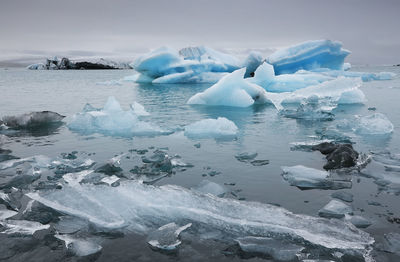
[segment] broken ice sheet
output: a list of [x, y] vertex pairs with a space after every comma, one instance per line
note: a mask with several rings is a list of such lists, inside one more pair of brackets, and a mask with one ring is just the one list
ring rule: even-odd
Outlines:
[[336, 200], [331, 200], [328, 204], [318, 211], [318, 214], [323, 217], [332, 218], [341, 218], [345, 216], [347, 214], [351, 214], [353, 213], [353, 209], [351, 207], [344, 203], [340, 201]]
[[148, 236], [148, 244], [150, 244], [152, 248], [154, 248], [169, 251], [175, 250], [181, 243], [179, 239], [179, 237], [180, 233], [190, 227], [192, 224], [190, 223], [180, 227], [174, 223], [169, 223], [159, 228], [155, 231], [151, 232]]
[[257, 253], [270, 256], [274, 259], [280, 261], [291, 261], [296, 260], [297, 256], [304, 248], [304, 247], [286, 242], [265, 237], [260, 237], [249, 236], [245, 237], [236, 239], [236, 240], [240, 247], [242, 251], [250, 253]]
[[352, 184], [351, 182], [351, 178], [345, 177], [340, 177], [333, 173], [303, 166], [298, 164], [297, 166], [287, 167], [286, 166], [282, 167], [283, 173], [282, 175], [285, 180], [289, 182], [290, 185], [295, 186], [301, 189], [310, 189], [314, 188], [327, 189], [334, 189], [351, 188]]
[[4, 227], [5, 229], [4, 231], [0, 232], [0, 233], [9, 234], [28, 235], [32, 235], [37, 231], [46, 229], [50, 228], [50, 225], [44, 225], [40, 223], [32, 221], [22, 220], [10, 220], [0, 221], [0, 225]]
[[209, 180], [204, 180], [200, 182], [200, 184], [193, 188], [195, 190], [202, 193], [206, 194], [208, 193], [220, 197], [225, 195], [228, 191], [225, 187], [214, 182], [208, 181]]
[[75, 255], [78, 256], [86, 256], [97, 253], [97, 252], [101, 251], [102, 247], [99, 245], [93, 242], [83, 239], [76, 238], [68, 235], [64, 235], [57, 234], [55, 237], [65, 242], [65, 246]]

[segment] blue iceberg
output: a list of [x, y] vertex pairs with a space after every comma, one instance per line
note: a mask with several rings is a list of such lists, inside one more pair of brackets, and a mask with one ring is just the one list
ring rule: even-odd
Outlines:
[[342, 43], [337, 41], [325, 40], [314, 40], [305, 42], [283, 49], [279, 50], [272, 54], [267, 58], [267, 62], [274, 66], [275, 72], [278, 74], [293, 73], [301, 69], [310, 70], [317, 68], [327, 68], [335, 70], [343, 70], [344, 59], [352, 52], [342, 48]]

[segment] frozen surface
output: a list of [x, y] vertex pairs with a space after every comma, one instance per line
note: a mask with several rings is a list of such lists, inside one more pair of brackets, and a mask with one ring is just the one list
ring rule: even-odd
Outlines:
[[125, 181], [117, 188], [106, 186], [81, 185], [71, 186], [66, 185], [60, 190], [32, 193], [26, 194], [31, 198], [58, 211], [86, 219], [98, 226], [109, 228], [116, 228], [127, 227], [127, 229], [139, 232], [145, 232], [154, 225], [162, 225], [172, 220], [179, 224], [181, 220], [193, 223], [200, 223], [211, 228], [216, 228], [238, 236], [248, 235], [261, 236], [290, 236], [295, 240], [304, 240], [310, 243], [328, 248], [359, 250], [373, 243], [373, 239], [366, 233], [356, 229], [348, 224], [341, 221], [335, 221], [303, 215], [296, 215], [282, 208], [271, 205], [254, 202], [241, 201], [219, 198], [208, 194], [204, 195], [178, 186], [168, 185], [158, 187], [146, 185], [133, 181]]
[[297, 255], [305, 248], [298, 245], [287, 243], [269, 238], [263, 237], [257, 237], [249, 236], [247, 237], [239, 238], [236, 240], [241, 248], [244, 252], [253, 253], [258, 253], [270, 256], [275, 260], [282, 261], [292, 261], [297, 259]]
[[222, 117], [218, 117], [217, 119], [204, 119], [186, 126], [185, 129], [185, 135], [191, 137], [197, 137], [201, 138], [210, 137], [215, 137], [234, 136], [238, 133], [238, 129], [234, 122], [231, 121], [226, 118]]
[[170, 223], [163, 226], [152, 232], [148, 235], [148, 244], [152, 247], [158, 249], [170, 251], [175, 250], [181, 243], [182, 242], [178, 239], [181, 232], [185, 230], [190, 227], [191, 227], [192, 224], [190, 223], [180, 227], [174, 223]]
[[249, 82], [244, 79], [244, 75], [246, 70], [247, 69], [243, 68], [238, 70], [237, 70], [230, 74], [225, 76], [218, 82], [203, 92], [197, 94], [193, 96], [188, 100], [188, 104], [218, 105], [219, 106], [246, 107], [253, 105], [255, 103], [266, 103], [265, 97], [266, 93], [264, 89], [257, 85]]
[[65, 245], [67, 249], [77, 256], [86, 256], [97, 253], [97, 252], [101, 251], [102, 247], [99, 245], [93, 242], [88, 241], [83, 239], [79, 239], [68, 235], [64, 235], [56, 234], [55, 237], [65, 242]]
[[139, 119], [139, 116], [145, 114], [144, 108], [137, 104], [133, 105], [130, 110], [124, 111], [117, 100], [113, 97], [109, 97], [103, 108], [99, 109], [93, 108], [91, 105], [87, 104], [81, 113], [78, 113], [72, 116], [68, 123], [69, 129], [86, 134], [97, 133], [102, 133], [108, 135], [130, 136], [137, 135], [153, 135], [162, 134], [164, 130], [154, 125], [146, 122]]
[[332, 177], [328, 171], [319, 170], [312, 168], [307, 167], [300, 165], [289, 167], [282, 167], [283, 173], [282, 175], [285, 180], [287, 180], [290, 185], [305, 189], [316, 188], [327, 189], [331, 189], [350, 188], [352, 183], [348, 179], [338, 178]]
[[273, 65], [277, 74], [293, 73], [301, 69], [308, 70], [318, 68], [326, 68], [340, 70], [338, 69], [343, 69], [344, 58], [351, 53], [349, 51], [342, 48], [342, 43], [337, 41], [325, 40], [316, 40], [302, 43], [283, 49], [279, 50], [272, 54], [267, 58], [267, 62]]

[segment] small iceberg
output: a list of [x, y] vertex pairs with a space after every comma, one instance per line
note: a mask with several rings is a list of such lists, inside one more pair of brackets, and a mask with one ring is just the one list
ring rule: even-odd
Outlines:
[[68, 235], [64, 235], [58, 234], [55, 237], [65, 242], [65, 245], [67, 249], [75, 255], [81, 257], [91, 255], [101, 251], [102, 247], [99, 245], [95, 243], [85, 240], [72, 237]]
[[153, 248], [162, 250], [167, 251], [172, 251], [176, 249], [181, 243], [182, 242], [178, 239], [181, 232], [185, 230], [190, 227], [191, 227], [192, 224], [190, 223], [180, 227], [174, 223], [169, 223], [159, 228], [155, 231], [150, 233], [148, 237], [148, 244]]
[[124, 136], [145, 135], [157, 135], [165, 133], [161, 128], [152, 124], [146, 122], [139, 119], [139, 116], [146, 115], [147, 112], [144, 109], [140, 104], [136, 103], [132, 105], [130, 110], [124, 111], [117, 100], [113, 97], [109, 97], [103, 108], [97, 109], [88, 104], [84, 107], [83, 111], [72, 116], [67, 125], [69, 129], [86, 134], [99, 133], [110, 135]]
[[353, 213], [353, 209], [351, 207], [344, 203], [340, 201], [336, 200], [331, 200], [328, 204], [318, 211], [318, 214], [323, 217], [332, 218], [341, 218], [345, 216], [347, 214], [351, 214]]
[[390, 121], [384, 114], [379, 113], [375, 113], [373, 114], [368, 116], [360, 117], [358, 120], [357, 125], [355, 129], [356, 133], [360, 134], [361, 135], [387, 135], [393, 132], [394, 128], [393, 124]]
[[0, 225], [5, 228], [5, 230], [0, 232], [0, 233], [7, 234], [28, 235], [33, 235], [36, 231], [43, 230], [50, 228], [50, 225], [44, 225], [38, 222], [23, 220], [13, 220], [7, 219], [9, 220], [0, 221]]
[[198, 138], [214, 138], [234, 136], [238, 133], [238, 127], [231, 121], [226, 118], [222, 117], [218, 117], [217, 119], [207, 119], [201, 120], [186, 126], [185, 129], [184, 134], [189, 137]]

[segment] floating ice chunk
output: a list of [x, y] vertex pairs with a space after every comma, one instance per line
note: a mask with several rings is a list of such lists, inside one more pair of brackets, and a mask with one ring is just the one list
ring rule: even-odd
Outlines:
[[334, 77], [338, 77], [342, 76], [345, 77], [360, 78], [365, 82], [376, 80], [389, 80], [393, 79], [396, 75], [395, 73], [389, 72], [372, 73], [364, 72], [345, 71], [341, 70], [333, 70], [325, 68], [316, 68], [318, 69], [313, 69], [312, 72], [315, 72], [325, 76]]
[[350, 216], [346, 215], [346, 219], [348, 220], [354, 225], [358, 228], [366, 228], [372, 224], [370, 221], [361, 216]]
[[238, 161], [243, 162], [247, 162], [253, 160], [257, 157], [258, 153], [255, 152], [253, 153], [244, 152], [236, 155], [235, 156], [235, 157]]
[[113, 175], [109, 177], [103, 177], [105, 178], [101, 179], [101, 182], [105, 183], [109, 185], [111, 185], [118, 181], [120, 178], [114, 175]]
[[42, 230], [44, 230], [50, 228], [50, 225], [44, 225], [40, 223], [32, 221], [22, 220], [6, 220], [4, 221], [0, 221], [0, 225], [4, 227], [5, 229], [4, 231], [0, 232], [0, 233], [9, 234], [32, 235], [37, 231]]
[[12, 168], [27, 162], [35, 165], [38, 167], [49, 167], [51, 163], [50, 157], [49, 159], [48, 157], [41, 155], [36, 155], [38, 156], [34, 156], [20, 159], [13, 159], [1, 162], [0, 165], [0, 170], [4, 170], [10, 168]]
[[351, 69], [351, 64], [347, 62], [346, 61], [343, 65], [342, 69], [343, 71], [347, 71]]
[[86, 176], [94, 172], [94, 170], [85, 170], [80, 172], [74, 173], [68, 173], [64, 175], [63, 176], [64, 181], [71, 185], [76, 185], [80, 183]]
[[45, 70], [46, 68], [46, 66], [42, 63], [35, 63], [37, 64], [32, 64], [28, 66], [27, 65], [27, 69], [32, 70]]
[[305, 248], [298, 245], [288, 243], [265, 237], [246, 236], [248, 237], [244, 237], [236, 239], [242, 251], [250, 253], [257, 253], [270, 256], [275, 260], [282, 261], [292, 261], [297, 260], [297, 255]]
[[[162, 134], [163, 132], [159, 127], [143, 121], [139, 120], [136, 112], [132, 109], [125, 111], [123, 110], [117, 100], [113, 97], [110, 96], [103, 109], [97, 110], [92, 107], [85, 106], [83, 112], [73, 115], [67, 126], [72, 130], [87, 133], [101, 133], [109, 135], [131, 136], [136, 135], [151, 135]], [[143, 115], [143, 110], [139, 109], [137, 105], [135, 110], [140, 110], [139, 115]]]
[[229, 191], [225, 188], [225, 187], [218, 184], [217, 183], [206, 180], [203, 180], [200, 184], [193, 188], [197, 191], [206, 194], [211, 194], [217, 196], [222, 196]]
[[148, 225], [162, 225], [173, 221], [184, 224], [188, 221], [207, 228], [222, 230], [227, 233], [239, 237], [246, 235], [276, 237], [289, 237], [294, 241], [304, 242], [303, 241], [330, 249], [350, 250], [364, 252], [366, 248], [375, 241], [366, 233], [349, 224], [339, 220], [331, 220], [292, 213], [282, 208], [267, 204], [223, 198], [219, 198], [209, 194], [203, 194], [174, 185], [154, 186], [148, 185], [132, 180], [122, 181], [118, 188], [102, 185], [81, 184], [73, 187], [65, 185], [62, 189], [28, 193], [27, 196], [43, 204], [60, 212], [86, 219], [95, 225], [108, 228], [125, 228], [129, 231], [142, 232], [149, 232]]
[[388, 118], [384, 115], [380, 113], [374, 113], [374, 114], [367, 116], [366, 116], [359, 118], [357, 125], [356, 130], [357, 133], [363, 135], [386, 135], [392, 133], [394, 129], [393, 125]]
[[338, 191], [339, 192], [335, 192], [331, 194], [331, 197], [342, 200], [342, 201], [349, 202], [353, 202], [353, 196], [352, 194], [348, 192]]
[[16, 116], [4, 116], [0, 121], [0, 125], [5, 124], [8, 128], [17, 129], [30, 129], [49, 126], [50, 125], [61, 122], [65, 116], [63, 116], [57, 113], [49, 111], [42, 111], [40, 112], [33, 112]]
[[399, 255], [400, 255], [400, 234], [398, 233], [391, 232], [384, 235], [384, 240], [382, 249], [387, 252], [393, 253]]
[[99, 252], [102, 248], [101, 246], [95, 243], [85, 240], [75, 238], [67, 235], [63, 235], [57, 234], [55, 237], [65, 242], [66, 247], [74, 254], [77, 256], [87, 256]]
[[282, 175], [284, 179], [288, 181], [290, 185], [298, 187], [302, 189], [318, 188], [325, 189], [330, 189], [351, 188], [351, 182], [346, 180], [334, 179], [329, 172], [315, 169], [307, 167], [300, 165], [289, 167], [281, 167], [283, 171]]
[[342, 69], [345, 57], [350, 54], [350, 51], [343, 49], [341, 43], [337, 41], [325, 40], [316, 40], [301, 43], [284, 49], [279, 50], [272, 54], [267, 58], [267, 62], [273, 65], [276, 73], [278, 74], [293, 73], [301, 69], [308, 70], [317, 68]]
[[174, 223], [169, 223], [159, 228], [155, 231], [150, 233], [147, 239], [148, 239], [148, 244], [149, 244], [154, 248], [169, 251], [175, 250], [181, 243], [182, 242], [178, 239], [181, 232], [185, 230], [190, 227], [191, 227], [192, 224], [190, 223], [180, 227]]
[[191, 137], [200, 137], [204, 138], [209, 137], [215, 137], [234, 136], [237, 134], [238, 130], [237, 126], [231, 121], [226, 118], [222, 117], [218, 117], [217, 119], [207, 119], [201, 120], [186, 126], [185, 129], [185, 135]]
[[59, 216], [59, 221], [54, 226], [57, 232], [63, 234], [70, 234], [75, 233], [82, 229], [87, 227], [88, 225], [87, 221], [75, 217], [65, 216], [61, 216], [60, 218]]
[[346, 104], [365, 103], [365, 95], [358, 89], [361, 85], [361, 80], [356, 78], [348, 78], [340, 77], [340, 78], [322, 83], [317, 85], [311, 86], [291, 92], [279, 93], [272, 93], [268, 92], [266, 96], [275, 106], [279, 110], [283, 109], [285, 104], [299, 104], [304, 103], [313, 98], [312, 101], [316, 100], [325, 105], [327, 110], [335, 108], [339, 104]]
[[318, 211], [318, 214], [323, 217], [334, 218], [341, 218], [345, 216], [345, 214], [351, 214], [353, 213], [353, 209], [349, 206], [342, 202], [337, 200], [331, 200], [328, 204]]
[[265, 95], [266, 93], [264, 89], [257, 85], [249, 82], [244, 79], [245, 68], [237, 70], [230, 74], [225, 76], [218, 82], [203, 92], [198, 93], [193, 96], [188, 100], [188, 104], [196, 104], [217, 105], [222, 106], [245, 107], [251, 106], [255, 103], [265, 103]]
[[274, 70], [273, 66], [265, 62], [259, 66], [255, 72], [255, 77], [247, 80], [262, 87], [267, 91], [277, 93], [286, 92], [290, 92], [310, 86], [316, 85], [326, 81], [333, 80], [334, 78], [320, 74], [311, 72], [307, 72], [292, 74], [284, 74], [276, 76]]
[[170, 74], [157, 78], [152, 81], [153, 84], [167, 84], [188, 83], [215, 83], [219, 81], [222, 77], [228, 74], [229, 73], [221, 72], [205, 72], [197, 73], [191, 70], [186, 72], [180, 73], [176, 73]]
[[0, 221], [3, 220], [7, 219], [16, 215], [17, 214], [19, 213], [17, 212], [12, 210], [4, 209], [0, 209]]
[[146, 116], [150, 115], [145, 109], [143, 105], [140, 104], [135, 101], [132, 105], [131, 103], [131, 108], [136, 115], [139, 116]]

